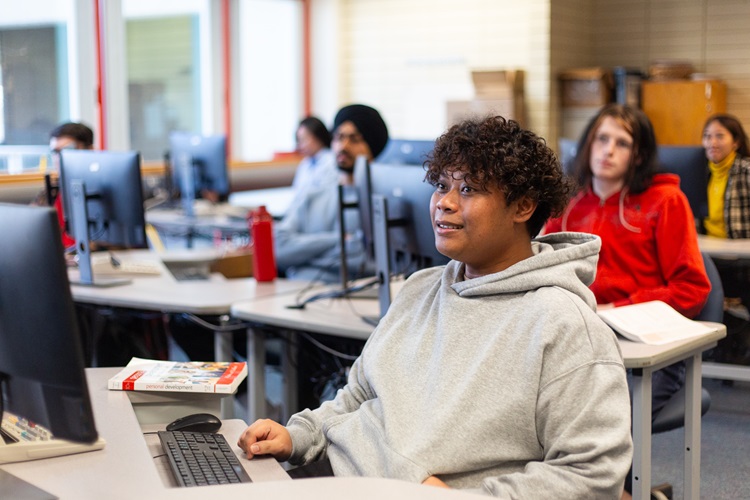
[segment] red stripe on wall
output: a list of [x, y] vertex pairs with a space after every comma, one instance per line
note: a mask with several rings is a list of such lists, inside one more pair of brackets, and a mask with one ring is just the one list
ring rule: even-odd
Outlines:
[[303, 25], [302, 27], [303, 33], [303, 107], [305, 116], [310, 116], [312, 107], [311, 104], [311, 90], [312, 85], [311, 78], [311, 13], [310, 0], [301, 0], [303, 11]]
[[106, 106], [105, 79], [103, 49], [103, 44], [102, 31], [104, 10], [104, 0], [93, 0], [95, 12], [95, 42], [97, 65], [97, 100], [99, 107], [99, 122], [98, 126], [99, 132], [95, 141], [99, 146], [100, 149], [107, 149]]
[[223, 0], [221, 5], [222, 27], [223, 74], [223, 90], [225, 118], [225, 128], [227, 140], [227, 153], [229, 158], [233, 158], [231, 145], [232, 129], [232, 108], [231, 85], [231, 25], [230, 21], [231, 15], [231, 7], [230, 0]]

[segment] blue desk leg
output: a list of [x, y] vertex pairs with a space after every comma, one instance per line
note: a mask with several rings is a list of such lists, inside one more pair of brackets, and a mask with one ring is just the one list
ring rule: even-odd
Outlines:
[[633, 416], [633, 438], [634, 450], [632, 476], [632, 495], [634, 500], [646, 500], [650, 499], [651, 479], [651, 444], [652, 372], [651, 368], [633, 369]]
[[684, 434], [685, 455], [684, 460], [684, 484], [685, 490], [684, 499], [700, 499], [700, 467], [701, 445], [701, 399], [702, 385], [701, 372], [702, 354], [698, 353], [687, 358], [686, 375], [685, 421]]

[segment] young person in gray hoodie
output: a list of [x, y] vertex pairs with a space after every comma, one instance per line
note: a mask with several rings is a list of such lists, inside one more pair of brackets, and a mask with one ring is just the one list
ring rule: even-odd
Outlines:
[[581, 233], [560, 233], [533, 240], [547, 219], [563, 210], [570, 190], [554, 154], [539, 137], [500, 116], [456, 124], [440, 137], [427, 164], [427, 180], [437, 188], [430, 204], [437, 249], [453, 260], [446, 265], [416, 272], [407, 281], [353, 365], [347, 384], [332, 401], [292, 416], [286, 427], [270, 420], [258, 420], [245, 430], [238, 443], [248, 456], [270, 455], [293, 464], [326, 469], [335, 476], [377, 476], [452, 488], [471, 489], [504, 498], [619, 498], [632, 458], [629, 399], [624, 367], [614, 333], [595, 315], [596, 300], [588, 287], [594, 278], [600, 242], [597, 236]]

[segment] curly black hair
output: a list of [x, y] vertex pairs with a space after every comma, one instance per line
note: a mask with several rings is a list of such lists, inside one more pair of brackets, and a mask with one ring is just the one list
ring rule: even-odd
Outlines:
[[564, 176], [561, 165], [555, 154], [546, 144], [544, 139], [521, 127], [518, 122], [499, 116], [490, 116], [483, 118], [466, 120], [453, 126], [437, 139], [434, 149], [425, 162], [427, 182], [435, 186], [442, 174], [460, 172], [467, 180], [484, 188], [492, 182], [505, 194], [505, 200], [508, 205], [526, 196], [538, 205], [526, 225], [530, 236], [535, 237], [549, 218], [561, 214], [567, 203], [573, 188], [573, 183]]

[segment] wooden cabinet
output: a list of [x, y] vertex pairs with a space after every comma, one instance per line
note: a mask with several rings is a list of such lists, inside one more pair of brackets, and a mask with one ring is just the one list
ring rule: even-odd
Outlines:
[[667, 81], [643, 81], [641, 89], [641, 107], [653, 124], [658, 145], [701, 145], [702, 129], [706, 119], [712, 114], [726, 111], [726, 84], [718, 80], [671, 80]]

